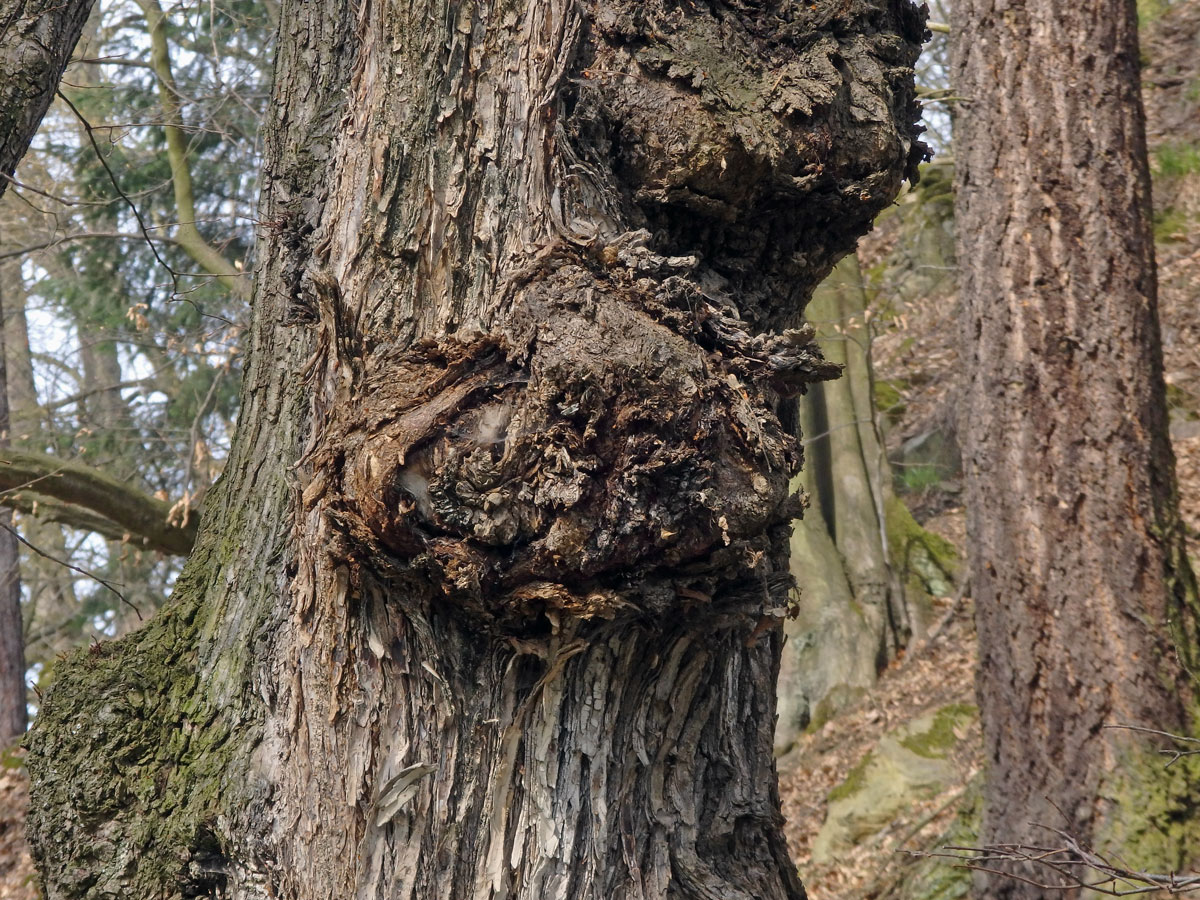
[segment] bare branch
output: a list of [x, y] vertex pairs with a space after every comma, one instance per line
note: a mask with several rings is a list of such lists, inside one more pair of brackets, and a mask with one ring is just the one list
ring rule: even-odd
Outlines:
[[[986, 845], [982, 847], [947, 846], [936, 852], [907, 851], [911, 856], [950, 859], [959, 863], [958, 867], [1013, 879], [1049, 892], [1062, 893], [1089, 890], [1102, 895], [1119, 897], [1159, 893], [1175, 896], [1200, 892], [1200, 874], [1157, 873], [1132, 869], [1095, 850], [1066, 831], [1043, 825], [1034, 826], [1054, 834], [1058, 841], [1053, 847], [1017, 843]], [[1044, 880], [1014, 872], [1004, 864], [1017, 864], [1043, 871], [1054, 877]]]
[[[70, 242], [107, 239], [125, 241], [145, 241], [144, 235], [119, 232], [81, 232], [56, 237], [34, 244], [7, 251], [0, 252], [0, 260], [22, 256], [32, 252], [48, 249]], [[170, 243], [175, 243], [172, 238], [161, 237], [157, 239]]]
[[126, 598], [124, 594], [108, 581], [84, 569], [80, 568], [43, 551], [20, 535], [17, 530], [4, 523], [0, 523], [1, 527], [13, 535], [19, 542], [38, 555], [98, 583], [117, 596], [122, 603], [133, 610], [139, 621], [143, 620], [140, 610]]
[[194, 544], [199, 518], [193, 515], [187, 524], [177, 525], [169, 522], [170, 504], [152, 497], [88, 465], [42, 454], [2, 450], [0, 456], [0, 502], [21, 508], [20, 500], [11, 500], [9, 495], [36, 492], [68, 505], [78, 507], [109, 520], [121, 533], [137, 536], [145, 546], [173, 555], [186, 555]]
[[5, 506], [43, 522], [52, 522], [80, 531], [95, 533], [107, 539], [117, 541], [132, 541], [135, 545], [145, 549], [158, 550], [138, 537], [121, 528], [111, 520], [78, 505], [67, 503], [45, 494], [30, 490], [22, 490], [15, 492], [5, 492], [0, 500]]
[[64, 407], [73, 405], [102, 393], [137, 387], [146, 387], [154, 384], [153, 379], [143, 378], [118, 382], [88, 389], [41, 405], [43, 410], [48, 413], [53, 412]]
[[157, 77], [160, 100], [164, 116], [163, 125], [179, 223], [175, 235], [177, 243], [195, 261], [217, 277], [219, 284], [236, 296], [248, 300], [249, 284], [246, 273], [238, 269], [204, 238], [196, 227], [196, 215], [192, 181], [178, 92], [172, 72], [165, 28], [165, 16], [157, 0], [136, 0], [146, 17], [150, 33], [152, 67]]
[[74, 58], [70, 60], [70, 64], [96, 64], [151, 69], [151, 64], [141, 60], [115, 56], [109, 56], [105, 57], [90, 57]]
[[[1153, 728], [1120, 724], [1102, 726], [1108, 729], [1119, 729], [1160, 736], [1182, 743], [1200, 744], [1200, 738], [1189, 737]], [[1166, 764], [1164, 768], [1168, 768], [1180, 759], [1187, 756], [1200, 755], [1200, 749], [1184, 750], [1167, 748], [1158, 750], [1160, 754], [1170, 756], [1170, 760]]]
[[97, 159], [105, 170], [113, 187], [133, 213], [144, 239], [159, 265], [170, 273], [176, 292], [178, 291], [178, 279], [181, 273], [176, 272], [161, 256], [156, 245], [150, 235], [148, 227], [137, 207], [121, 187], [96, 140], [93, 127], [72, 102], [60, 91], [58, 95], [70, 109], [84, 129], [95, 153]]

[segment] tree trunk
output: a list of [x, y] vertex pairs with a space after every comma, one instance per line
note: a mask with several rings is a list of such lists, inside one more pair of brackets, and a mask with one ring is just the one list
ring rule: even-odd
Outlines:
[[861, 271], [853, 254], [826, 280], [806, 315], [818, 330], [826, 357], [844, 367], [843, 378], [817, 388], [823, 395], [828, 446], [831, 528], [835, 542], [844, 555], [851, 585], [872, 627], [875, 647], [867, 649], [880, 667], [906, 643], [911, 627], [902, 592], [889, 566], [886, 528], [884, 474], [888, 469], [875, 428], [867, 346], [869, 337], [865, 321], [866, 304]]
[[[15, 532], [12, 527], [12, 510], [0, 507], [0, 749], [25, 732], [27, 721], [25, 674], [24, 632], [22, 623], [19, 550]], [[0, 451], [7, 449], [11, 444], [5, 343], [3, 331], [0, 327]], [[5, 286], [0, 282], [0, 324], [4, 321]]]
[[80, 36], [94, 0], [0, 0], [0, 196], [4, 193], [17, 164], [24, 155], [56, 91], [63, 71]]
[[[28, 297], [17, 260], [0, 261], [0, 284], [4, 303], [3, 334], [7, 396], [10, 401], [10, 439], [16, 447], [44, 451], [45, 415], [38, 402], [26, 316]], [[28, 558], [21, 574], [27, 600], [22, 614], [26, 665], [35, 659], [47, 662], [77, 643], [77, 629], [71, 629], [68, 637], [63, 626], [79, 615], [79, 609], [74, 587], [75, 572], [33, 553]], [[53, 522], [43, 522], [31, 515], [21, 523], [22, 534], [31, 544], [58, 561], [69, 555], [62, 528]], [[23, 511], [45, 515], [48, 497], [40, 495]], [[3, 490], [6, 505], [18, 506], [18, 493], [11, 485]]]
[[82, 653], [61, 668], [30, 741], [31, 833], [49, 897], [126, 896], [504, 898], [802, 898], [783, 840], [771, 746], [781, 616], [788, 605], [787, 525], [799, 509], [787, 486], [799, 460], [784, 399], [831, 372], [804, 330], [789, 330], [813, 287], [895, 191], [922, 151], [914, 138], [911, 66], [924, 28], [908, 0], [699, 8], [664, 2], [428, 3], [405, 4], [290, 3], [284, 11], [272, 117], [268, 125], [254, 315], [238, 434], [223, 479], [210, 493], [200, 537], [167, 610], [129, 638]]
[[849, 254], [815, 292], [804, 316], [815, 328], [826, 359], [843, 367], [842, 378], [814, 386], [800, 402], [801, 431], [807, 438], [802, 486], [812, 499], [813, 508], [795, 528], [791, 541], [791, 559], [800, 594], [796, 616], [784, 624], [788, 641], [781, 663], [779, 714], [775, 745], [777, 753], [788, 749], [804, 727], [821, 722], [862, 695], [876, 680], [877, 674], [908, 640], [910, 617], [902, 584], [890, 564], [885, 508], [891, 474], [874, 421], [865, 292], [857, 254]]
[[791, 568], [800, 591], [793, 615], [784, 625], [786, 642], [781, 661], [776, 754], [787, 752], [805, 728], [817, 727], [864, 695], [875, 684], [879, 673], [914, 639], [923, 639], [930, 611], [928, 596], [954, 580], [958, 560], [950, 554], [934, 552], [939, 540], [919, 526], [892, 488], [892, 475], [874, 402], [868, 294], [856, 253], [849, 254], [817, 290], [804, 315], [815, 328], [826, 358], [844, 367], [841, 379], [815, 385], [799, 403], [800, 430], [805, 437], [805, 466], [798, 483], [811, 498], [812, 511], [796, 524], [791, 541]]
[[[1126, 724], [1187, 732], [1195, 695], [1184, 668], [1196, 663], [1196, 589], [1184, 551], [1167, 429], [1157, 312], [1149, 180], [1139, 82], [1134, 0], [1034, 0], [1016, 5], [964, 0], [956, 8], [955, 91], [969, 99], [956, 120], [959, 259], [964, 307], [963, 345], [972, 349], [964, 435], [969, 540], [981, 659], [978, 688], [989, 769], [982, 842], [1046, 841], [1030, 822], [1060, 827], [1121, 856], [1122, 864], [1176, 870], [1195, 849], [1193, 759], [1165, 773], [1153, 742], [1104, 726]], [[1001, 876], [981, 878], [982, 897], [1043, 897], [1045, 890]]]

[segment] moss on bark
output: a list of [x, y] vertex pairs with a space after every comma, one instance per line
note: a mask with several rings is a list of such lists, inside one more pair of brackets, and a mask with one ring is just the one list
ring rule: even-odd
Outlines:
[[[923, 153], [913, 129], [912, 65], [923, 30], [922, 13], [906, 0], [740, 5], [421, 0], [354, 11], [342, 2], [288, 2], [283, 10], [273, 119], [267, 130], [254, 320], [237, 441], [177, 599], [144, 633], [63, 666], [34, 746], [42, 803], [35, 825], [51, 898], [209, 893], [226, 876], [230, 897], [492, 896], [531, 900], [694, 896], [794, 900], [804, 896], [782, 838], [770, 739], [782, 617], [787, 608], [787, 479], [798, 459], [784, 425], [792, 396], [821, 373], [794, 321], [818, 278], [844, 253]], [[454, 346], [496, 355], [456, 369]]]
[[1150, 742], [1134, 734], [1137, 744], [1122, 755], [1100, 789], [1100, 821], [1095, 830], [1093, 845], [1100, 853], [1111, 853], [1121, 866], [1137, 870], [1167, 873], [1193, 869], [1200, 858], [1200, 756], [1183, 756], [1168, 767], [1169, 756], [1164, 756]]
[[[933, 596], [948, 596], [952, 594], [961, 568], [961, 558], [955, 546], [944, 538], [925, 529], [915, 520], [906, 505], [896, 496], [888, 496], [886, 503], [887, 532], [891, 563], [905, 583], [906, 589], [914, 600], [919, 603], [918, 598]], [[927, 598], [923, 609], [928, 610]]]
[[[213, 700], [197, 672], [201, 591], [193, 580], [183, 580], [177, 588], [169, 607], [138, 631], [122, 639], [81, 648], [62, 660], [38, 714], [38, 727], [28, 739], [31, 779], [30, 833], [46, 896], [56, 898], [153, 897], [187, 896], [221, 883], [224, 876], [214, 832], [216, 821], [242, 786], [231, 781], [233, 756], [244, 748], [233, 738], [234, 725]], [[202, 568], [202, 560], [193, 560], [191, 570]]]

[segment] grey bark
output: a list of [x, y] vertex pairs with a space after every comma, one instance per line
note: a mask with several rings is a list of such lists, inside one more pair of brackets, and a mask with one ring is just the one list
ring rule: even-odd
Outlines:
[[[25, 732], [27, 720], [25, 677], [24, 631], [22, 625], [19, 547], [12, 526], [12, 510], [0, 507], [0, 747], [6, 746], [11, 740]], [[0, 453], [10, 446], [10, 418], [7, 383], [6, 350], [3, 329], [0, 327]], [[0, 283], [0, 324], [4, 319], [5, 287]]]
[[[971, 351], [963, 433], [969, 544], [980, 651], [978, 690], [988, 764], [982, 842], [1045, 841], [1029, 822], [1062, 827], [1136, 868], [1176, 871], [1194, 852], [1194, 775], [1172, 780], [1154, 760], [1155, 743], [1104, 726], [1126, 724], [1190, 733], [1195, 690], [1186, 670], [1196, 664], [1196, 586], [1185, 554], [1167, 429], [1149, 193], [1134, 0], [1031, 1], [962, 0], [955, 8], [955, 92], [969, 98], [956, 121], [958, 202], [957, 233], [964, 308], [963, 346]], [[1044, 897], [1044, 890], [1003, 876], [981, 877], [981, 896]]]
[[3, 324], [6, 353], [6, 365], [12, 436], [20, 443], [28, 440], [31, 434], [42, 429], [43, 425], [34, 376], [26, 315], [27, 298], [18, 261], [8, 260], [0, 263], [0, 282], [3, 286], [5, 306]]
[[85, 24], [94, 0], [3, 0], [0, 4], [0, 196], [4, 193], [17, 164], [24, 155], [57, 89], [60, 78]]
[[425, 2], [403, 5], [286, 4], [267, 137], [254, 317], [236, 443], [172, 602], [140, 632], [64, 663], [30, 740], [31, 833], [48, 897], [152, 896], [508, 898], [800, 898], [804, 894], [784, 848], [771, 743], [781, 618], [788, 604], [787, 535], [797, 504], [787, 488], [798, 462], [786, 399], [830, 372], [805, 330], [790, 328], [811, 291], [916, 163], [912, 67], [924, 26], [907, 0], [684, 7], [671, 3]]

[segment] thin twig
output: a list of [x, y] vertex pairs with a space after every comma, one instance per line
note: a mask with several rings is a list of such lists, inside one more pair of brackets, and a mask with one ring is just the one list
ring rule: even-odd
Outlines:
[[[105, 239], [129, 241], [144, 241], [143, 235], [119, 232], [81, 232], [53, 238], [41, 242], [0, 253], [0, 260], [22, 256], [34, 252], [54, 248], [62, 244], [79, 241]], [[172, 238], [158, 238], [163, 241], [174, 243]]]
[[141, 232], [155, 259], [170, 275], [172, 284], [171, 299], [189, 303], [199, 315], [229, 322], [224, 317], [207, 313], [202, 309], [180, 289], [179, 278], [183, 276], [192, 277], [210, 277], [214, 273], [178, 272], [164, 260], [149, 233], [149, 229], [137, 207], [121, 187], [114, 173], [108, 163], [95, 137], [93, 127], [77, 108], [60, 90], [57, 94], [71, 110], [84, 128], [98, 160], [106, 172], [113, 187], [133, 213]]
[[140, 622], [143, 618], [138, 608], [120, 591], [109, 582], [92, 573], [73, 565], [42, 550], [21, 536], [17, 530], [6, 523], [0, 522], [0, 526], [9, 532], [22, 544], [41, 557], [64, 567], [96, 582], [117, 596], [122, 603], [132, 609]]
[[[1053, 834], [1062, 842], [1057, 847], [1023, 844], [1000, 844], [981, 847], [948, 846], [937, 852], [905, 851], [914, 856], [952, 859], [959, 863], [958, 867], [1013, 879], [1047, 891], [1064, 892], [1084, 889], [1108, 896], [1132, 896], [1164, 891], [1172, 895], [1188, 894], [1200, 891], [1200, 874], [1157, 873], [1133, 869], [1099, 853], [1065, 830], [1038, 824], [1033, 825]], [[1054, 874], [1060, 880], [1056, 883], [1046, 882], [995, 866], [1000, 863], [1015, 863], [1037, 866]], [[1097, 873], [1099, 880], [1086, 878], [1088, 871]], [[1134, 728], [1130, 730], [1156, 731]]]
[[123, 190], [102, 151], [95, 137], [93, 127], [66, 95], [58, 90], [57, 95], [70, 109], [82, 125], [95, 152], [97, 159], [105, 170], [113, 187], [132, 212], [138, 224], [145, 241], [158, 263], [170, 273], [175, 290], [178, 291], [178, 273], [161, 257], [138, 208]]
[[[1185, 743], [1200, 744], [1200, 738], [1190, 737], [1148, 727], [1119, 724], [1101, 726], [1110, 729], [1120, 729], [1166, 737], [1173, 740]], [[1194, 755], [1200, 755], [1200, 749], [1193, 750], [1161, 749], [1157, 752], [1163, 755], [1168, 755], [1172, 757], [1163, 768], [1168, 768], [1181, 758]]]

